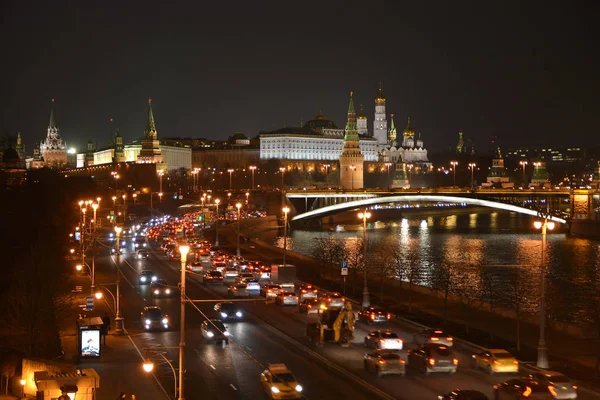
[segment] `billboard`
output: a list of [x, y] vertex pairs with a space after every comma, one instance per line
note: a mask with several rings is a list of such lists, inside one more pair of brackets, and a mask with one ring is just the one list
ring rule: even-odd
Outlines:
[[96, 329], [81, 329], [80, 332], [81, 337], [80, 344], [80, 357], [100, 357], [101, 348], [100, 346], [101, 342], [100, 340], [101, 336], [100, 329]]

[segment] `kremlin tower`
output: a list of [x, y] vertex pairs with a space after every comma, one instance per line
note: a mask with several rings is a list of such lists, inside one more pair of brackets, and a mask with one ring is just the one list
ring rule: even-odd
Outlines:
[[377, 140], [377, 144], [381, 146], [387, 145], [388, 141], [387, 135], [388, 133], [387, 129], [386, 110], [386, 99], [383, 93], [382, 84], [383, 83], [379, 82], [378, 89], [378, 94], [375, 100], [375, 115], [373, 133], [373, 137]]
[[47, 135], [46, 139], [41, 141], [40, 146], [40, 153], [44, 161], [44, 165], [51, 168], [60, 168], [66, 166], [67, 162], [67, 148], [65, 142], [60, 137], [60, 131], [56, 122], [54, 107], [54, 99], [52, 99], [52, 105], [49, 124], [47, 130]]
[[344, 138], [344, 144], [342, 152], [339, 159], [340, 165], [340, 179], [342, 188], [347, 189], [362, 189], [364, 186], [363, 182], [364, 176], [364, 156], [361, 152], [359, 144], [359, 140], [356, 117], [353, 100], [351, 91], [350, 96], [347, 121]]
[[[147, 125], [142, 142], [142, 147], [137, 159], [137, 163], [162, 163], [163, 159], [160, 148], [160, 143], [157, 137], [157, 132], [154, 120], [152, 108], [151, 104], [152, 100], [148, 98], [148, 116]], [[115, 145], [116, 143], [116, 136], [115, 138]]]
[[357, 119], [357, 128], [359, 136], [363, 136], [364, 137], [368, 136], [368, 124], [367, 117], [364, 113], [363, 106], [361, 103], [360, 108], [360, 112]]

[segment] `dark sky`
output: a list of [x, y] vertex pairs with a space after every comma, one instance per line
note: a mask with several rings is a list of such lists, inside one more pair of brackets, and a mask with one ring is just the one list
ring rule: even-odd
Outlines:
[[90, 137], [103, 146], [108, 140], [108, 119], [112, 117], [127, 141], [144, 134], [147, 98], [152, 97], [159, 137], [187, 136], [224, 139], [238, 130], [254, 137], [259, 131], [294, 126], [313, 117], [319, 110], [343, 128], [350, 89], [354, 91], [356, 104], [364, 103], [371, 130], [377, 81], [383, 80], [389, 113], [396, 113], [396, 124], [402, 128], [408, 115], [430, 151], [439, 151], [455, 144], [459, 128], [481, 149], [486, 151], [490, 135], [497, 135], [503, 147], [542, 144], [600, 145], [599, 124], [598, 39], [598, 7], [581, 1], [374, 1], [165, 1], [38, 1], [6, 0], [2, 2], [2, 122], [2, 134], [21, 132], [29, 149], [45, 136], [51, 99], [56, 98], [56, 112], [64, 140], [80, 149]]

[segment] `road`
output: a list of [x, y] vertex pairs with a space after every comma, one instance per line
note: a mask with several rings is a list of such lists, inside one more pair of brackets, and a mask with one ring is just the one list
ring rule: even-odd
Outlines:
[[[304, 389], [303, 393], [306, 399], [367, 399], [372, 397], [360, 391], [355, 387], [291, 348], [287, 342], [273, 335], [264, 323], [251, 317], [243, 321], [226, 323], [232, 335], [229, 345], [209, 344], [201, 337], [200, 326], [206, 316], [214, 318], [214, 303], [199, 303], [197, 311], [191, 304], [186, 309], [185, 393], [187, 398], [236, 399], [251, 399], [264, 398], [259, 381], [260, 374], [268, 363], [284, 363], [290, 368]], [[133, 255], [131, 241], [127, 241], [127, 252], [119, 257], [122, 273], [122, 296], [121, 309], [127, 330], [139, 349], [156, 346], [165, 347], [176, 347], [179, 343], [179, 324], [180, 306], [178, 294], [175, 298], [152, 299], [149, 285], [138, 285], [138, 276], [142, 269], [151, 269], [171, 285], [176, 286], [180, 276], [178, 261], [168, 261], [157, 254], [152, 254], [149, 259], [137, 260]], [[174, 326], [167, 332], [146, 332], [140, 324], [140, 312], [145, 305], [159, 305], [168, 315]], [[164, 388], [171, 396], [174, 392], [173, 371], [161, 357], [151, 352], [150, 357], [155, 363], [154, 373]], [[96, 283], [115, 282], [117, 256], [112, 256], [97, 257], [96, 264], [97, 268]], [[186, 288], [187, 295], [193, 299], [214, 299], [214, 294], [208, 291], [191, 279]], [[166, 349], [163, 353], [178, 369], [178, 349]]]
[[[233, 336], [233, 343], [224, 348], [218, 345], [206, 344], [201, 335], [199, 327], [204, 317], [190, 305], [187, 309], [186, 393], [211, 393], [211, 398], [226, 399], [259, 398], [263, 395], [257, 379], [265, 364], [282, 362], [289, 366], [305, 389], [305, 398], [322, 399], [357, 399], [374, 397], [358, 391], [356, 386], [321, 367], [316, 363], [295, 352], [289, 344], [271, 333], [263, 324], [269, 324], [301, 344], [308, 345], [304, 335], [306, 324], [317, 317], [299, 314], [297, 307], [280, 307], [271, 302], [260, 301], [240, 305], [253, 316], [241, 322], [227, 324]], [[376, 329], [391, 329], [404, 339], [405, 345], [402, 355], [406, 360], [406, 350], [413, 347], [412, 338], [417, 329], [413, 326], [394, 320], [374, 328], [358, 322], [355, 332], [355, 339], [351, 347], [345, 348], [330, 344], [312, 350], [334, 362], [363, 380], [377, 387], [397, 399], [414, 400], [431, 399], [457, 388], [478, 390], [493, 398], [493, 385], [516, 375], [490, 375], [473, 369], [471, 363], [472, 350], [456, 346], [455, 352], [459, 361], [459, 369], [455, 375], [439, 374], [426, 375], [410, 370], [406, 377], [390, 377], [378, 378], [363, 371], [364, 338], [367, 333]], [[143, 268], [151, 269], [174, 286], [179, 280], [179, 261], [167, 261], [160, 252], [153, 252], [149, 259], [141, 261], [134, 259], [129, 252], [121, 257], [123, 274], [129, 283], [124, 293], [123, 310], [127, 328], [140, 348], [154, 345], [165, 346], [177, 346], [179, 341], [178, 325], [173, 331], [161, 333], [143, 332], [139, 324], [139, 312], [144, 305], [155, 304], [161, 306], [175, 322], [179, 315], [179, 298], [152, 300], [148, 287], [137, 285], [138, 274]], [[188, 273], [187, 294], [194, 299], [204, 299], [226, 297], [226, 286], [202, 287], [199, 276]], [[173, 379], [171, 369], [164, 363], [156, 375], [167, 390], [173, 392]], [[209, 317], [214, 317], [213, 304], [199, 303], [198, 308]], [[177, 350], [170, 350], [166, 354], [177, 366]], [[587, 393], [580, 393], [579, 398], [585, 400], [599, 398]], [[263, 255], [246, 253], [241, 254], [250, 259], [261, 259]]]

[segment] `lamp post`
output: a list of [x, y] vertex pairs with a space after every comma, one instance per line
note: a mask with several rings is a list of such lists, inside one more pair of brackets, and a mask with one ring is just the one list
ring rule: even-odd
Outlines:
[[280, 167], [279, 170], [281, 174], [281, 194], [282, 196], [281, 201], [282, 207], [283, 207], [285, 203], [284, 200], [284, 176], [286, 169], [285, 167]]
[[284, 214], [284, 232], [283, 253], [283, 263], [285, 266], [286, 262], [287, 242], [287, 217], [290, 210], [290, 208], [285, 206], [282, 210]]
[[162, 185], [162, 180], [164, 172], [162, 169], [157, 172], [159, 176], [159, 192], [161, 193], [163, 192]]
[[180, 245], [179, 249], [181, 256], [181, 272], [180, 305], [181, 314], [180, 319], [180, 331], [179, 354], [179, 400], [184, 400], [184, 359], [185, 337], [185, 308], [186, 296], [185, 292], [186, 284], [186, 265], [187, 255], [190, 249], [190, 247], [186, 245]]
[[232, 174], [234, 171], [234, 169], [230, 169], [232, 168], [228, 169], [227, 171], [229, 174], [230, 192], [232, 189]]
[[545, 258], [546, 238], [547, 230], [552, 230], [556, 224], [552, 221], [548, 221], [549, 213], [538, 212], [539, 216], [543, 218], [543, 221], [534, 221], [534, 227], [541, 231], [542, 238], [541, 255], [540, 302], [540, 328], [537, 352], [537, 359], [536, 366], [540, 368], [547, 369], [549, 368], [548, 358], [545, 337], [545, 325], [546, 321], [545, 306], [545, 295], [546, 275]]
[[352, 170], [351, 179], [351, 188], [353, 191], [354, 187], [353, 185], [354, 183], [354, 173], [356, 169], [356, 166], [352, 165], [348, 168]]
[[117, 259], [116, 263], [117, 267], [116, 293], [116, 302], [115, 325], [115, 334], [122, 334], [124, 331], [123, 322], [123, 318], [121, 314], [120, 307], [120, 277], [121, 273], [120, 268], [120, 236], [122, 229], [119, 225], [115, 227], [116, 237], [116, 253]]
[[526, 166], [528, 163], [528, 161], [521, 161], [518, 163], [522, 166], [523, 176], [523, 180], [522, 184], [525, 185], [526, 183]]
[[249, 211], [250, 206], [249, 208], [249, 197], [250, 193], [248, 192], [245, 193], [246, 199], [247, 208]]
[[138, 194], [134, 193], [132, 195], [133, 201], [133, 205], [135, 210], [136, 204], [137, 195]]
[[371, 213], [366, 210], [358, 214], [359, 219], [363, 219], [363, 269], [364, 285], [363, 294], [362, 307], [369, 307], [370, 305], [369, 294], [367, 282], [367, 223], [367, 219], [371, 217]]
[[124, 226], [126, 224], [127, 206], [127, 195], [125, 194], [122, 195], [123, 203], [123, 222]]
[[476, 167], [476, 163], [469, 163], [468, 165], [471, 171], [471, 189], [474, 189], [474, 168]]
[[218, 232], [219, 220], [219, 209], [220, 199], [216, 198], [218, 199], [215, 199], [216, 209], [216, 214], [215, 233], [215, 247], [219, 246]]
[[81, 240], [81, 248], [82, 260], [82, 264], [85, 264], [85, 241], [86, 221], [86, 216], [87, 208], [85, 207], [81, 209], [82, 215], [82, 219]]
[[[117, 304], [115, 295], [106, 287], [102, 285], [98, 285], [100, 288], [108, 292], [112, 298], [113, 302], [113, 306], [116, 311], [116, 304]], [[100, 300], [101, 299], [103, 298], [103, 293], [100, 291], [96, 291], [94, 295], [96, 299]]]
[[[173, 373], [174, 379], [174, 398], [178, 397], [178, 383], [176, 371], [174, 367], [170, 361], [166, 357], [163, 353], [157, 352], [166, 362], [170, 367]], [[148, 355], [146, 355], [143, 365], [143, 370], [148, 373], [152, 372], [154, 367], [154, 363], [150, 359]], [[160, 347], [160, 349], [166, 349], [171, 347]], [[180, 392], [182, 388], [179, 388]], [[184, 397], [179, 397], [181, 399]]]
[[254, 176], [256, 168], [258, 167], [254, 166], [249, 166], [250, 171], [251, 169], [252, 177], [252, 191], [254, 191], [255, 185], [255, 176]]
[[24, 389], [24, 388], [26, 384], [26, 380], [21, 378], [19, 382], [22, 388], [22, 398], [25, 398]]
[[409, 164], [405, 165], [407, 166], [409, 172], [408, 177], [409, 189], [411, 186], [411, 179], [413, 164]]
[[237, 213], [237, 220], [238, 218], [237, 225], [237, 256], [240, 256], [240, 228], [241, 212], [240, 212], [242, 204], [240, 203], [236, 203]]
[[325, 169], [326, 186], [327, 188], [329, 187], [328, 180], [328, 169], [329, 169], [331, 165], [329, 164], [324, 164], [323, 166]]
[[450, 164], [452, 165], [453, 169], [453, 188], [456, 188], [456, 170], [458, 163], [457, 161], [451, 161]]
[[92, 206], [94, 215], [94, 222], [92, 234], [92, 258], [91, 281], [91, 292], [94, 293], [95, 287], [95, 238], [97, 227], [96, 212], [97, 214], [98, 204], [93, 202]]
[[232, 194], [230, 191], [228, 194], [227, 192], [228, 200], [228, 204], [229, 206], [231, 196]]
[[386, 162], [385, 165], [387, 168], [387, 184], [388, 190], [390, 187], [390, 180], [389, 178], [390, 168], [392, 165], [392, 163], [390, 162]]

